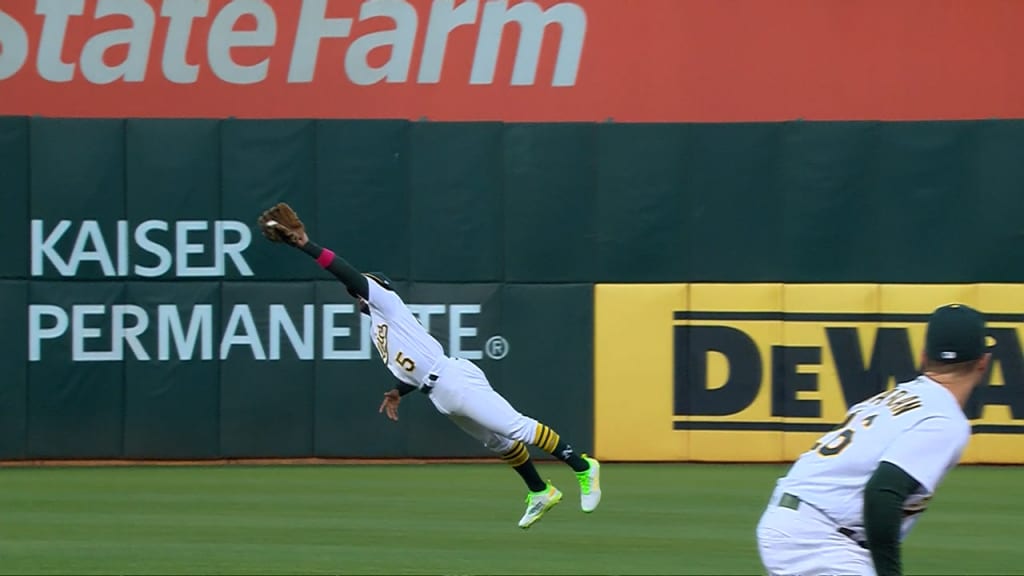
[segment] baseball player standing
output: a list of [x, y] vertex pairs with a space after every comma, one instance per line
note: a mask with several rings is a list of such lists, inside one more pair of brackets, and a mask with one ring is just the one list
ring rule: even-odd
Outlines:
[[797, 459], [785, 477], [780, 478], [756, 529], [760, 558], [771, 576], [845, 574], [892, 576], [901, 574], [900, 545], [929, 502], [945, 474], [957, 464], [971, 434], [971, 427], [963, 412], [963, 406], [988, 369], [991, 356], [987, 351], [985, 322], [982, 314], [966, 305], [954, 304], [937, 308], [929, 318], [921, 376], [851, 407], [842, 423]]
[[311, 242], [299, 217], [287, 204], [281, 203], [263, 213], [258, 221], [262, 231], [269, 240], [285, 243], [302, 250], [341, 281], [358, 301], [361, 312], [371, 317], [371, 337], [383, 362], [399, 382], [394, 389], [387, 392], [379, 409], [392, 420], [398, 420], [397, 410], [402, 397], [415, 389], [427, 394], [437, 410], [500, 456], [517, 471], [528, 487], [527, 508], [519, 523], [520, 528], [529, 528], [562, 499], [562, 493], [550, 483], [541, 479], [527, 449], [526, 444], [537, 446], [570, 466], [575, 472], [580, 487], [582, 511], [589, 512], [595, 510], [601, 499], [599, 462], [585, 454], [580, 455], [551, 428], [518, 412], [492, 388], [484, 373], [473, 362], [446, 356], [440, 343], [430, 335], [391, 287], [390, 281], [379, 273], [361, 274], [340, 256]]

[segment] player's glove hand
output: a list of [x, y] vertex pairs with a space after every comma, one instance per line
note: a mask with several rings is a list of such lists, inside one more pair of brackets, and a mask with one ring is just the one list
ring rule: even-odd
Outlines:
[[393, 421], [398, 421], [398, 407], [401, 400], [401, 397], [398, 390], [392, 389], [384, 394], [384, 399], [379, 409], [379, 413], [385, 413], [388, 418]]
[[278, 203], [277, 205], [263, 212], [258, 220], [261, 231], [266, 238], [274, 242], [282, 242], [297, 247], [303, 247], [309, 240], [303, 224], [294, 210], [287, 203]]

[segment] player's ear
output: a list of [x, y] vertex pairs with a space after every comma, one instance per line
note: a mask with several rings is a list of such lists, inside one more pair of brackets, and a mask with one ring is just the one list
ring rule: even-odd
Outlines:
[[992, 355], [991, 353], [985, 353], [979, 360], [976, 370], [979, 374], [984, 375], [990, 367]]

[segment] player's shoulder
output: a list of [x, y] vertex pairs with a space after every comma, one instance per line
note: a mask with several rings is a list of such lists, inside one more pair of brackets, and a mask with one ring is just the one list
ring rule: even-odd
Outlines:
[[972, 432], [972, 426], [962, 412], [955, 413], [947, 412], [938, 412], [928, 415], [924, 420], [929, 429], [937, 431], [950, 441], [951, 445], [960, 447], [961, 449], [967, 445], [970, 439]]
[[376, 281], [374, 277], [368, 277], [368, 300], [371, 306], [377, 306], [395, 302], [402, 303], [402, 299], [394, 290], [391, 286], [390, 282], [387, 282], [386, 286]]
[[961, 418], [960, 425], [960, 434], [962, 438], [962, 442], [965, 444], [969, 441], [970, 437], [973, 433], [973, 426], [969, 420], [965, 416]]
[[924, 399], [922, 408], [916, 416], [918, 423], [924, 421], [931, 428], [940, 428], [953, 437], [957, 438], [960, 444], [966, 444], [972, 432], [972, 425], [957, 402], [949, 396], [948, 391], [941, 389], [937, 390], [931, 390], [921, 395]]

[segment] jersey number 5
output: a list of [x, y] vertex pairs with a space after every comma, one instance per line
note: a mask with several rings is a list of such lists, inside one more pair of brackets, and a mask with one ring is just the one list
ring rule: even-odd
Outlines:
[[411, 372], [415, 370], [415, 361], [409, 358], [404, 356], [403, 352], [399, 352], [395, 358], [395, 362], [405, 370]]

